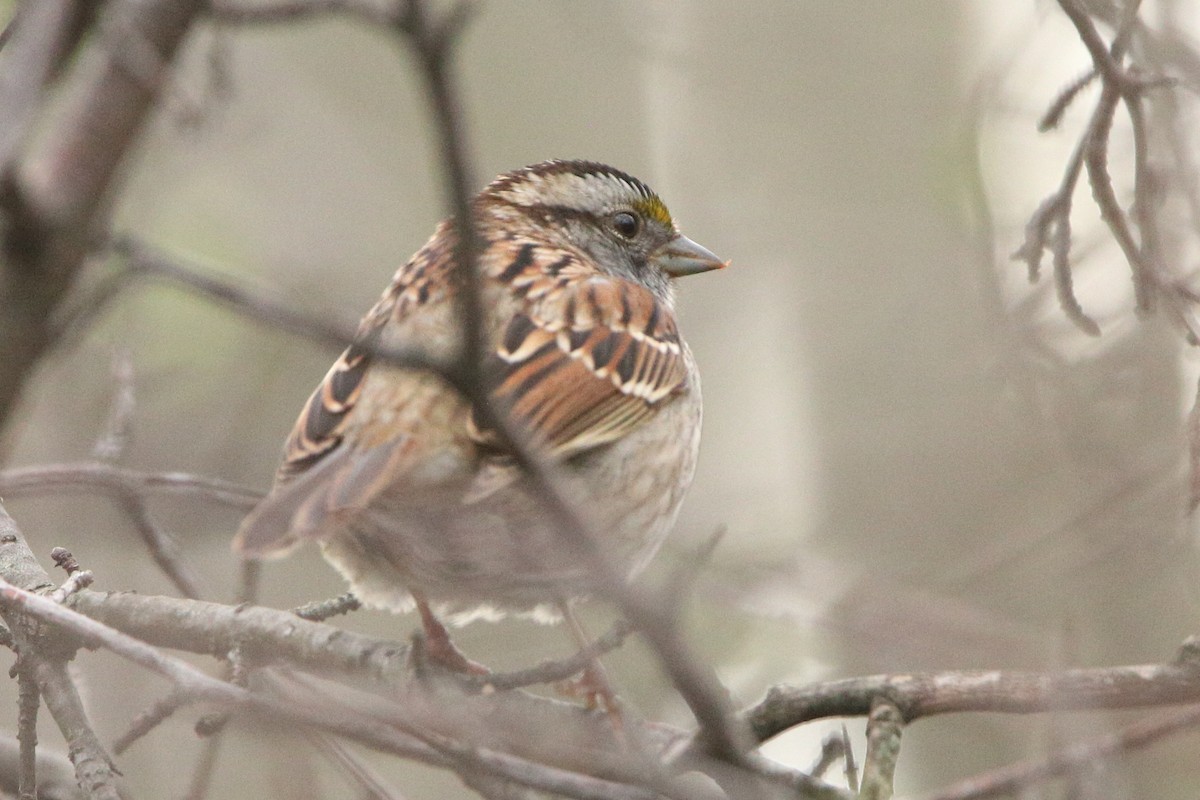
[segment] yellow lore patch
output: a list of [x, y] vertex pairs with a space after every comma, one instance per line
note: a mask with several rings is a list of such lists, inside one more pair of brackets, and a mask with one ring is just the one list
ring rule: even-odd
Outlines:
[[664, 226], [669, 228], [673, 226], [673, 221], [670, 212], [662, 201], [656, 195], [633, 202], [634, 208], [641, 214], [658, 222]]

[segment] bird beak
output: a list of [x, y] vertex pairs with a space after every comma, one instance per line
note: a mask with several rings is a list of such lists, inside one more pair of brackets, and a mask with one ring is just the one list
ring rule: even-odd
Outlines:
[[679, 235], [661, 247], [651, 255], [650, 260], [671, 277], [676, 278], [728, 267], [729, 261], [722, 261], [709, 250], [684, 236]]

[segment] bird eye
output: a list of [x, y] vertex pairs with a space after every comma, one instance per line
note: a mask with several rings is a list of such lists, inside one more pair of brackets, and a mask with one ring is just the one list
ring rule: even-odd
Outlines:
[[630, 212], [622, 211], [613, 215], [612, 220], [612, 224], [615, 231], [621, 236], [627, 239], [633, 239], [639, 231], [640, 225], [640, 221], [638, 217]]

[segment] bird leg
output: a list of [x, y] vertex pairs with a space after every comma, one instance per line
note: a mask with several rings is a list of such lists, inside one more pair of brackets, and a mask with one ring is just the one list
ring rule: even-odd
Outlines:
[[[606, 670], [598, 657], [594, 655], [580, 677], [561, 686], [562, 693], [576, 697], [583, 697], [589, 709], [600, 708], [607, 714], [618, 740], [624, 743], [625, 739], [623, 718], [619, 699], [614, 691]], [[581, 651], [591, 647], [593, 642], [572, 609], [569, 601], [560, 601], [559, 607], [577, 645]]]
[[412, 592], [420, 616], [425, 639], [425, 648], [428, 659], [456, 672], [471, 675], [487, 675], [491, 672], [487, 667], [467, 658], [453, 643], [446, 628], [434, 614], [427, 601], [423, 596]]

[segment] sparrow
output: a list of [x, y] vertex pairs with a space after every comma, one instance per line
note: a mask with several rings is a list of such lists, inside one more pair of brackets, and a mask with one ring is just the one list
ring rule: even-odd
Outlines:
[[[695, 471], [700, 441], [702, 407], [698, 366], [680, 332], [675, 313], [674, 279], [724, 267], [728, 264], [682, 234], [664, 203], [645, 183], [612, 167], [588, 161], [551, 160], [501, 175], [472, 199], [485, 353], [479, 370], [490, 402], [551, 466], [561, 491], [594, 531], [598, 547], [621, 572], [632, 577], [652, 557], [672, 527]], [[356, 338], [326, 374], [296, 419], [271, 491], [245, 519], [234, 539], [235, 551], [251, 559], [281, 555], [302, 542], [314, 540], [365, 606], [420, 613], [430, 655], [457, 670], [481, 671], [452, 645], [441, 618], [458, 624], [515, 612], [549, 621], [570, 611], [570, 602], [595, 590], [595, 569], [564, 537], [496, 432], [487, 429], [464, 396], [435, 372], [399, 367], [375, 356], [382, 348], [417, 347], [431, 359], [449, 362], [463, 346], [456, 303], [456, 227], [453, 219], [441, 222], [427, 243], [400, 269], [358, 328]]]

